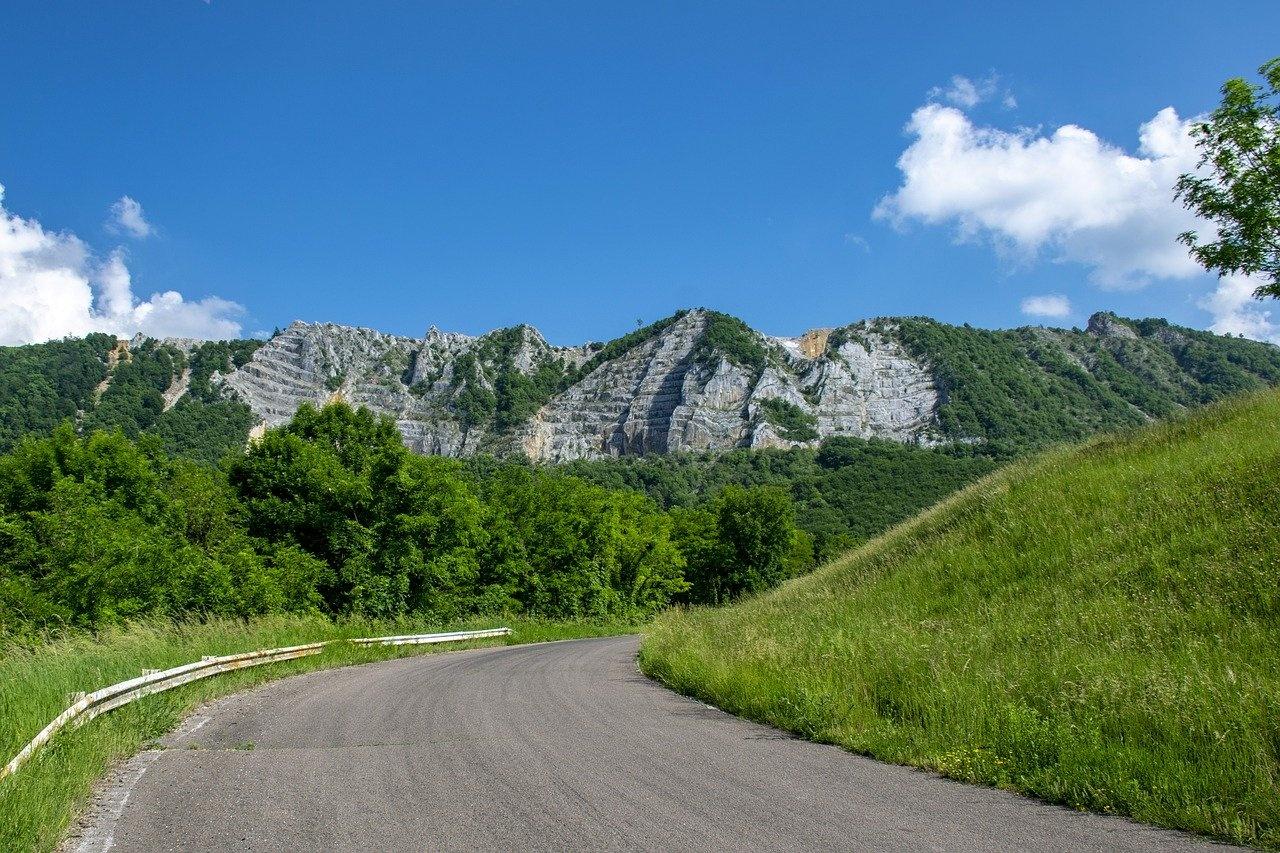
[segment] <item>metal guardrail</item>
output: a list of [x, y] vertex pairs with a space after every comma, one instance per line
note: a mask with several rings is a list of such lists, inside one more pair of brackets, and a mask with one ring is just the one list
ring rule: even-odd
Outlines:
[[380, 645], [408, 645], [442, 643], [461, 640], [486, 638], [511, 635], [511, 628], [498, 628], [473, 631], [462, 631], [431, 634], [391, 636], [372, 638], [363, 638], [351, 640], [352, 643], [363, 646]]
[[511, 628], [502, 627], [494, 629], [325, 641], [303, 645], [204, 658], [200, 661], [161, 671], [146, 671], [139, 677], [108, 686], [87, 694], [82, 694], [27, 744], [10, 762], [0, 769], [0, 781], [12, 775], [58, 732], [68, 726], [79, 726], [102, 714], [148, 695], [172, 689], [191, 682], [228, 671], [318, 654], [331, 645], [346, 642], [361, 646], [429, 644], [505, 636], [512, 634]]

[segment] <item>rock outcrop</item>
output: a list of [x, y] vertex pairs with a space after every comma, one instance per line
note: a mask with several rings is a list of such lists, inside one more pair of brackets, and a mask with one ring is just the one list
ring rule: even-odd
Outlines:
[[[222, 379], [225, 389], [248, 404], [266, 426], [287, 422], [300, 405], [341, 400], [393, 416], [408, 447], [420, 453], [461, 456], [477, 452], [522, 452], [534, 460], [549, 461], [687, 451], [720, 451], [736, 447], [783, 447], [800, 443], [786, 439], [760, 412], [760, 401], [780, 397], [815, 419], [818, 437], [837, 434], [924, 441], [937, 400], [927, 368], [915, 362], [891, 339], [870, 335], [826, 353], [828, 329], [793, 340], [757, 336], [774, 358], [763, 370], [738, 364], [721, 352], [698, 353], [710, 312], [689, 310], [656, 333], [578, 375], [595, 353], [592, 347], [552, 347], [532, 327], [521, 326], [476, 337], [430, 328], [422, 339], [400, 337], [362, 328], [295, 322], [258, 350], [249, 363]], [[504, 371], [530, 377], [549, 364], [561, 372], [561, 383], [522, 424], [499, 431], [491, 421], [470, 417], [461, 402], [467, 394], [496, 395]]]

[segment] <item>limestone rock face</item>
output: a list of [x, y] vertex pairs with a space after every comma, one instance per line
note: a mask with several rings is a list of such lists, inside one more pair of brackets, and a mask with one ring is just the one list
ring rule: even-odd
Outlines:
[[905, 442], [929, 443], [929, 428], [933, 424], [939, 396], [932, 377], [926, 367], [918, 363], [892, 338], [878, 332], [865, 332], [861, 341], [848, 341], [842, 344], [831, 358], [823, 359], [815, 364], [817, 375], [813, 380], [819, 391], [819, 403], [814, 411], [820, 435], [847, 435], [890, 439]]
[[224, 386], [245, 402], [268, 427], [287, 422], [303, 402], [319, 406], [337, 399], [394, 417], [408, 447], [418, 452], [456, 456], [468, 452], [468, 434], [443, 408], [439, 401], [451, 392], [447, 375], [423, 386], [426, 375], [445, 369], [476, 340], [464, 335], [444, 335], [433, 329], [421, 341], [354, 327], [296, 322], [256, 351], [250, 362], [224, 378]]
[[[532, 327], [520, 326], [477, 337], [430, 328], [420, 340], [360, 328], [296, 322], [257, 351], [249, 363], [222, 379], [226, 392], [243, 400], [268, 427], [287, 421], [301, 404], [341, 400], [393, 416], [408, 448], [421, 453], [463, 457], [478, 452], [521, 453], [538, 462], [689, 451], [718, 452], [737, 447], [787, 447], [814, 443], [829, 435], [873, 436], [911, 442], [928, 441], [938, 397], [926, 366], [913, 361], [892, 337], [870, 332], [829, 351], [827, 329], [796, 338], [770, 338], [750, 331], [752, 345], [768, 355], [766, 366], [743, 366], [732, 356], [703, 343], [712, 314], [695, 309], [680, 315], [651, 336], [592, 361], [601, 346], [553, 347]], [[819, 438], [795, 441], [769, 419], [760, 402], [779, 398], [812, 422]], [[512, 425], [510, 409], [540, 392], [526, 416]], [[543, 390], [512, 392], [517, 374]]]
[[302, 403], [321, 405], [335, 398], [397, 416], [413, 406], [403, 382], [420, 342], [362, 328], [296, 322], [256, 351], [249, 362], [226, 377], [223, 384], [246, 402], [269, 427], [288, 421]]
[[431, 385], [445, 378], [446, 371], [457, 357], [471, 348], [475, 342], [474, 337], [458, 333], [443, 333], [433, 325], [429, 329], [417, 350], [413, 368], [408, 382], [412, 386], [424, 383]]
[[659, 334], [596, 367], [541, 408], [518, 434], [519, 447], [533, 460], [558, 461], [614, 455], [660, 453], [679, 448], [672, 446], [671, 425], [675, 411], [684, 397], [685, 378], [692, 366], [691, 354], [703, 331], [703, 316], [691, 311]]

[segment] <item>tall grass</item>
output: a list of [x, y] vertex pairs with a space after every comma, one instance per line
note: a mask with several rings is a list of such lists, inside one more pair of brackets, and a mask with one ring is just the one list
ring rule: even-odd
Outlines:
[[1059, 451], [997, 473], [810, 576], [728, 609], [670, 612], [652, 625], [641, 650], [643, 670], [673, 687], [742, 715], [879, 758], [931, 768], [956, 779], [991, 784], [1058, 802], [1256, 845], [1280, 846], [1280, 393], [1268, 392], [1207, 409], [1186, 419]]
[[71, 820], [85, 803], [93, 783], [108, 767], [173, 728], [187, 712], [205, 700], [279, 677], [317, 669], [480, 645], [510, 644], [628, 632], [636, 627], [621, 624], [556, 622], [510, 617], [444, 625], [418, 620], [336, 623], [320, 616], [259, 618], [249, 621], [215, 621], [204, 623], [143, 622], [94, 634], [72, 633], [35, 645], [0, 639], [0, 762], [6, 762], [70, 702], [70, 693], [92, 690], [139, 675], [144, 668], [161, 669], [197, 661], [202, 657], [342, 638], [510, 625], [514, 631], [510, 638], [443, 645], [362, 648], [341, 644], [312, 657], [231, 672], [139, 700], [76, 729], [61, 733], [14, 776], [0, 782], [0, 851], [52, 850]]

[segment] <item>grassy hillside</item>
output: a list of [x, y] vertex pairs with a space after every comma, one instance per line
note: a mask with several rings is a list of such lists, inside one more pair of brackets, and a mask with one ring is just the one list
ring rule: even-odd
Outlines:
[[1059, 802], [1250, 843], [1280, 848], [1280, 797], [1276, 796], [1280, 732], [1280, 394], [1270, 391], [1207, 408], [1182, 421], [1145, 429], [1009, 466], [818, 572], [731, 608], [674, 613], [660, 619], [642, 647], [642, 668], [673, 687], [744, 715], [883, 759], [931, 768], [958, 779], [993, 784]]

